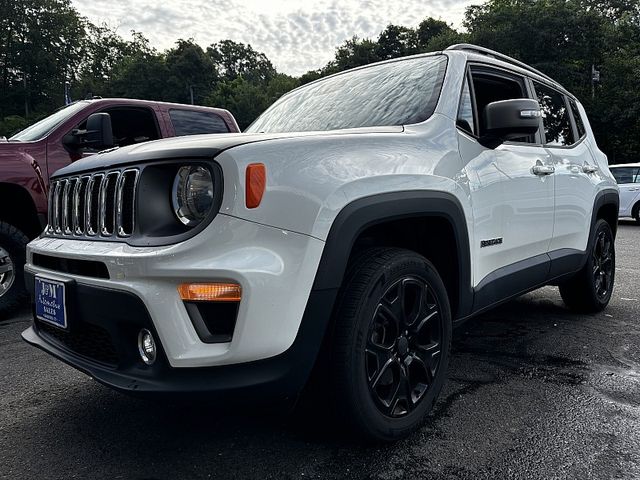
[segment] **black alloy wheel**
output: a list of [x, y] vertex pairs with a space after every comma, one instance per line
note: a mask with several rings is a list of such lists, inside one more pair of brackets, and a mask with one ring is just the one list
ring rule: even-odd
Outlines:
[[611, 299], [615, 278], [615, 246], [613, 233], [610, 225], [603, 219], [599, 219], [595, 224], [589, 242], [584, 266], [580, 271], [559, 285], [560, 293], [565, 304], [571, 309], [580, 313], [595, 313], [604, 309]]
[[614, 265], [613, 260], [613, 240], [606, 230], [601, 230], [597, 235], [592, 254], [593, 258], [593, 268], [592, 268], [595, 291], [598, 298], [603, 299], [607, 297], [613, 285], [613, 269]]
[[432, 263], [415, 252], [399, 248], [377, 247], [362, 252], [350, 265], [341, 288], [334, 316], [329, 345], [331, 394], [333, 409], [339, 420], [339, 424], [359, 436], [371, 441], [392, 441], [406, 436], [418, 427], [432, 408], [445, 381], [451, 342], [451, 314], [447, 292], [442, 279]]
[[385, 292], [375, 308], [365, 348], [365, 367], [370, 393], [380, 411], [389, 417], [401, 417], [414, 410], [423, 399], [429, 387], [433, 384], [439, 365], [441, 350], [442, 328], [438, 301], [429, 285], [419, 278], [411, 276], [407, 276], [398, 280]]

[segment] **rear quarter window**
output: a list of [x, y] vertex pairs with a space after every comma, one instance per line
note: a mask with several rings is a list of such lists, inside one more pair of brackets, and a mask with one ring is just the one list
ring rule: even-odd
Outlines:
[[223, 119], [215, 113], [190, 110], [174, 109], [170, 109], [169, 115], [175, 131], [175, 136], [181, 136], [201, 134], [224, 133], [228, 133], [229, 129]]
[[576, 103], [573, 99], [569, 99], [570, 108], [574, 118], [578, 135], [578, 138], [581, 138], [585, 135], [586, 131], [583, 120], [581, 116], [580, 112]]
[[547, 146], [570, 146], [575, 142], [569, 116], [563, 94], [547, 86], [534, 81], [535, 92], [537, 96], [543, 115], [543, 121]]

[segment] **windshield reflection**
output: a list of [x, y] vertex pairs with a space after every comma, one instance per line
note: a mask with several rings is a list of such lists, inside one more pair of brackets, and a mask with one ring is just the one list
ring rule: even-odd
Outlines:
[[421, 122], [431, 116], [438, 99], [446, 65], [446, 56], [417, 57], [381, 64], [340, 74], [305, 86], [283, 97], [267, 110], [248, 128], [246, 132], [286, 132], [319, 131], [362, 127], [403, 125]]

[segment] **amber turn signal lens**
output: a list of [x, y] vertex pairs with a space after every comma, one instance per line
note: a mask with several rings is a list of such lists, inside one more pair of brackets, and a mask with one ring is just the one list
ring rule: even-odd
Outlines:
[[248, 164], [246, 171], [246, 208], [255, 208], [259, 206], [266, 187], [266, 169], [264, 164], [258, 163]]
[[229, 283], [186, 283], [179, 285], [178, 289], [181, 299], [187, 301], [201, 301], [224, 302], [239, 302], [241, 299], [241, 289], [240, 285]]

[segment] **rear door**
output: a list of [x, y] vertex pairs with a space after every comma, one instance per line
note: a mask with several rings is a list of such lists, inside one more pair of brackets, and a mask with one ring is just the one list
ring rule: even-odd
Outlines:
[[[578, 253], [586, 250], [590, 231], [591, 217], [598, 184], [602, 178], [585, 140], [586, 134], [580, 113], [573, 99], [573, 107], [567, 95], [550, 86], [536, 81], [532, 81], [533, 86], [543, 114], [544, 145], [548, 153], [552, 156], [555, 173], [555, 210], [553, 224], [554, 235], [550, 247], [550, 252], [567, 254], [569, 249]], [[572, 113], [575, 109], [577, 116]]]

